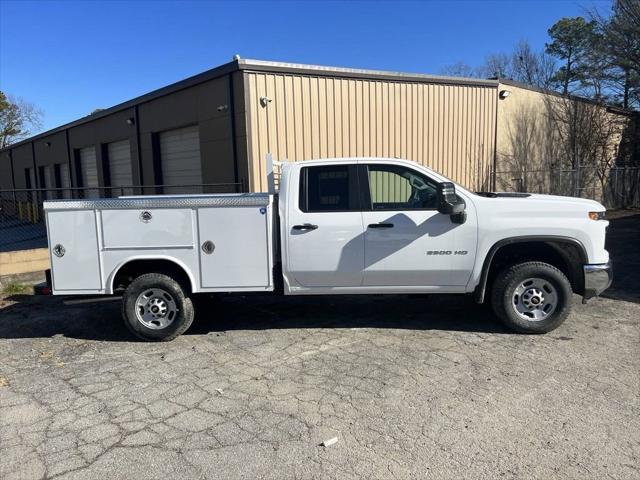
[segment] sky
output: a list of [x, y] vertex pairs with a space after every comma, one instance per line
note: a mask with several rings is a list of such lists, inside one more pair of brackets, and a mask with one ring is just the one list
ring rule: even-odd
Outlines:
[[0, 91], [21, 97], [39, 107], [44, 112], [42, 132], [86, 115], [96, 108], [106, 108], [227, 62], [236, 54], [246, 58], [348, 67], [439, 74], [445, 66], [461, 61], [471, 65], [481, 64], [486, 54], [510, 50], [520, 40], [525, 39], [541, 50], [547, 40], [547, 30], [558, 18], [584, 15], [594, 7], [604, 13], [610, 10], [611, 0], [561, 0], [339, 1], [79, 1], [0, 1]]

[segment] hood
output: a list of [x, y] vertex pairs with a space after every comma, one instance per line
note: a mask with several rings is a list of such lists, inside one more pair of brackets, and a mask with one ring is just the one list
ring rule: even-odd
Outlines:
[[542, 194], [530, 194], [529, 198], [535, 201], [542, 202], [569, 204], [580, 206], [596, 211], [607, 209], [602, 204], [594, 200], [576, 197], [562, 196]]
[[602, 204], [594, 200], [575, 197], [528, 193], [508, 192], [479, 192], [478, 195], [488, 198], [492, 201], [501, 203], [506, 202], [516, 208], [520, 202], [523, 202], [522, 207], [529, 206], [534, 203], [551, 207], [552, 204], [569, 206], [574, 207], [582, 207], [591, 211], [601, 211], [606, 209]]

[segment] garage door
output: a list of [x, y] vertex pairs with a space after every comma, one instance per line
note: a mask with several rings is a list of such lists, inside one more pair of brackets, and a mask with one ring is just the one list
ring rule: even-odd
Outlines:
[[46, 190], [44, 197], [47, 199], [51, 199], [55, 198], [55, 191], [51, 190], [56, 187], [54, 180], [53, 170], [52, 166], [48, 165], [43, 167], [43, 172], [44, 186], [43, 186]]
[[110, 180], [111, 187], [121, 187], [111, 189], [112, 196], [115, 197], [121, 195], [133, 195], [132, 188], [121, 188], [124, 187], [129, 187], [133, 185], [130, 144], [129, 140], [124, 141], [109, 143], [107, 146], [107, 151], [109, 164]]
[[26, 182], [26, 188], [30, 189], [32, 188], [36, 188], [35, 176], [34, 169], [32, 168], [26, 168], [25, 170]]
[[68, 164], [64, 163], [59, 165], [60, 181], [60, 187], [64, 189], [62, 193], [62, 198], [71, 198], [71, 190], [69, 190], [71, 186], [70, 182], [70, 178]]
[[202, 171], [200, 154], [199, 135], [197, 125], [161, 133], [159, 137], [163, 184], [168, 185], [176, 185], [176, 187], [168, 187], [164, 189], [164, 193], [202, 193], [202, 188], [186, 187], [184, 185], [198, 185], [202, 183]]
[[96, 152], [94, 147], [87, 147], [80, 150], [80, 160], [84, 192], [84, 198], [95, 198], [99, 196], [99, 193], [97, 189], [98, 185], [97, 165], [96, 158]]

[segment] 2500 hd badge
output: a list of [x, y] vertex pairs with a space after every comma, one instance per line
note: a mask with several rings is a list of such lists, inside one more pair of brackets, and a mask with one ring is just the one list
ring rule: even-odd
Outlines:
[[427, 251], [426, 254], [429, 255], [467, 255], [468, 251], [464, 250], [454, 251], [446, 250], [448, 251], [441, 250], [439, 251]]

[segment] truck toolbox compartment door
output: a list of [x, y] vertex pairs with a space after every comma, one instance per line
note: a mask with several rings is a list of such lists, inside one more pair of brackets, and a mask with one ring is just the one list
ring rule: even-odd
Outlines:
[[102, 224], [104, 247], [108, 249], [115, 248], [130, 248], [134, 249], [156, 247], [174, 247], [193, 248], [193, 209], [164, 209], [156, 208], [154, 209], [108, 210], [102, 211]]
[[198, 210], [200, 267], [202, 287], [206, 288], [223, 287], [266, 287], [270, 285], [268, 234], [268, 216], [265, 208], [253, 207], [236, 207], [234, 208], [202, 208]]
[[52, 267], [53, 285], [54, 291], [79, 290], [98, 290], [102, 289], [101, 281], [95, 210], [77, 210], [75, 211], [53, 211], [47, 212], [47, 218], [50, 254]]

